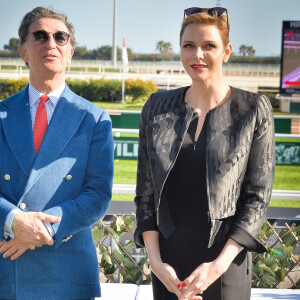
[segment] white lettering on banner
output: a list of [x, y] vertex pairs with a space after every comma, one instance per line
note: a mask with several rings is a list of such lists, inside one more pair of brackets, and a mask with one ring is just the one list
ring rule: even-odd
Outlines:
[[299, 165], [300, 163], [300, 146], [292, 145], [291, 146], [283, 144], [278, 144], [280, 145], [276, 145], [276, 163], [280, 165], [280, 164], [295, 165]]
[[116, 156], [121, 156], [122, 154], [122, 144], [120, 143], [114, 143], [114, 152], [117, 148]]
[[124, 157], [129, 157], [137, 159], [138, 153], [138, 146], [139, 148], [138, 142], [133, 141], [129, 141], [119, 140], [118, 141], [114, 141], [114, 147], [115, 157], [119, 157], [117, 158]]
[[290, 24], [290, 28], [300, 28], [300, 21], [291, 21]]
[[137, 143], [133, 145], [133, 156], [136, 157], [138, 156], [138, 147], [139, 147], [138, 143]]
[[123, 146], [123, 156], [128, 157], [132, 157], [133, 155], [133, 153], [132, 152], [128, 152], [128, 144], [124, 143]]
[[[300, 145], [277, 143], [276, 146], [276, 164], [281, 165], [300, 165]], [[138, 150], [139, 146], [138, 141], [114, 140], [114, 153], [116, 159], [137, 159], [138, 155]]]

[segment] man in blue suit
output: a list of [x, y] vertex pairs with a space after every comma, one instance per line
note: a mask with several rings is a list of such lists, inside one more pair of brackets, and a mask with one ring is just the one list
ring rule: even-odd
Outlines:
[[96, 251], [92, 236], [91, 226], [106, 214], [111, 198], [113, 170], [113, 143], [110, 118], [105, 111], [73, 93], [65, 83], [65, 68], [71, 61], [75, 46], [74, 31], [66, 16], [41, 7], [37, 7], [25, 15], [19, 29], [20, 43], [19, 50], [21, 57], [29, 68], [30, 84], [23, 90], [0, 103], [0, 253], [0, 299], [56, 299], [92, 299], [100, 295], [99, 274]]

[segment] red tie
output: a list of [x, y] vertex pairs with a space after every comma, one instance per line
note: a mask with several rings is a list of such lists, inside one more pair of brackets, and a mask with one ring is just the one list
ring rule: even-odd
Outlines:
[[50, 98], [46, 95], [42, 95], [40, 98], [40, 102], [37, 109], [36, 114], [35, 120], [33, 134], [34, 144], [36, 155], [38, 152], [44, 136], [47, 129], [48, 124], [47, 115], [47, 111], [45, 106], [45, 102]]

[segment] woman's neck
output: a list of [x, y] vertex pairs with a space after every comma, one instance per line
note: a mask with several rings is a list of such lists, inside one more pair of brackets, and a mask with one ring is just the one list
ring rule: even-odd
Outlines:
[[192, 85], [186, 93], [185, 100], [188, 105], [201, 112], [201, 114], [206, 114], [210, 110], [218, 106], [222, 103], [227, 100], [230, 95], [231, 90], [229, 86], [223, 81], [222, 81], [217, 84], [210, 84], [206, 82], [200, 81], [193, 81]]

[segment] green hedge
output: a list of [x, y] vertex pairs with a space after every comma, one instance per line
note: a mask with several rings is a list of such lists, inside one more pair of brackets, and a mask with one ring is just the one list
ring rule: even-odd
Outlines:
[[29, 82], [27, 79], [15, 80], [2, 80], [4, 79], [0, 80], [0, 100], [2, 100], [22, 90]]
[[[107, 80], [103, 78], [99, 80], [91, 80], [87, 81], [77, 80], [73, 80], [67, 79], [67, 83], [72, 91], [90, 101], [95, 102], [111, 102], [120, 101], [122, 97], [122, 82], [117, 80]], [[134, 101], [138, 99], [144, 100], [148, 98], [150, 94], [157, 91], [157, 86], [151, 81], [144, 81], [140, 79], [133, 80], [128, 78], [125, 82], [125, 91], [126, 99], [129, 100]], [[0, 101], [16, 93], [24, 88], [28, 83], [28, 79], [23, 79], [19, 80], [0, 80]]]

